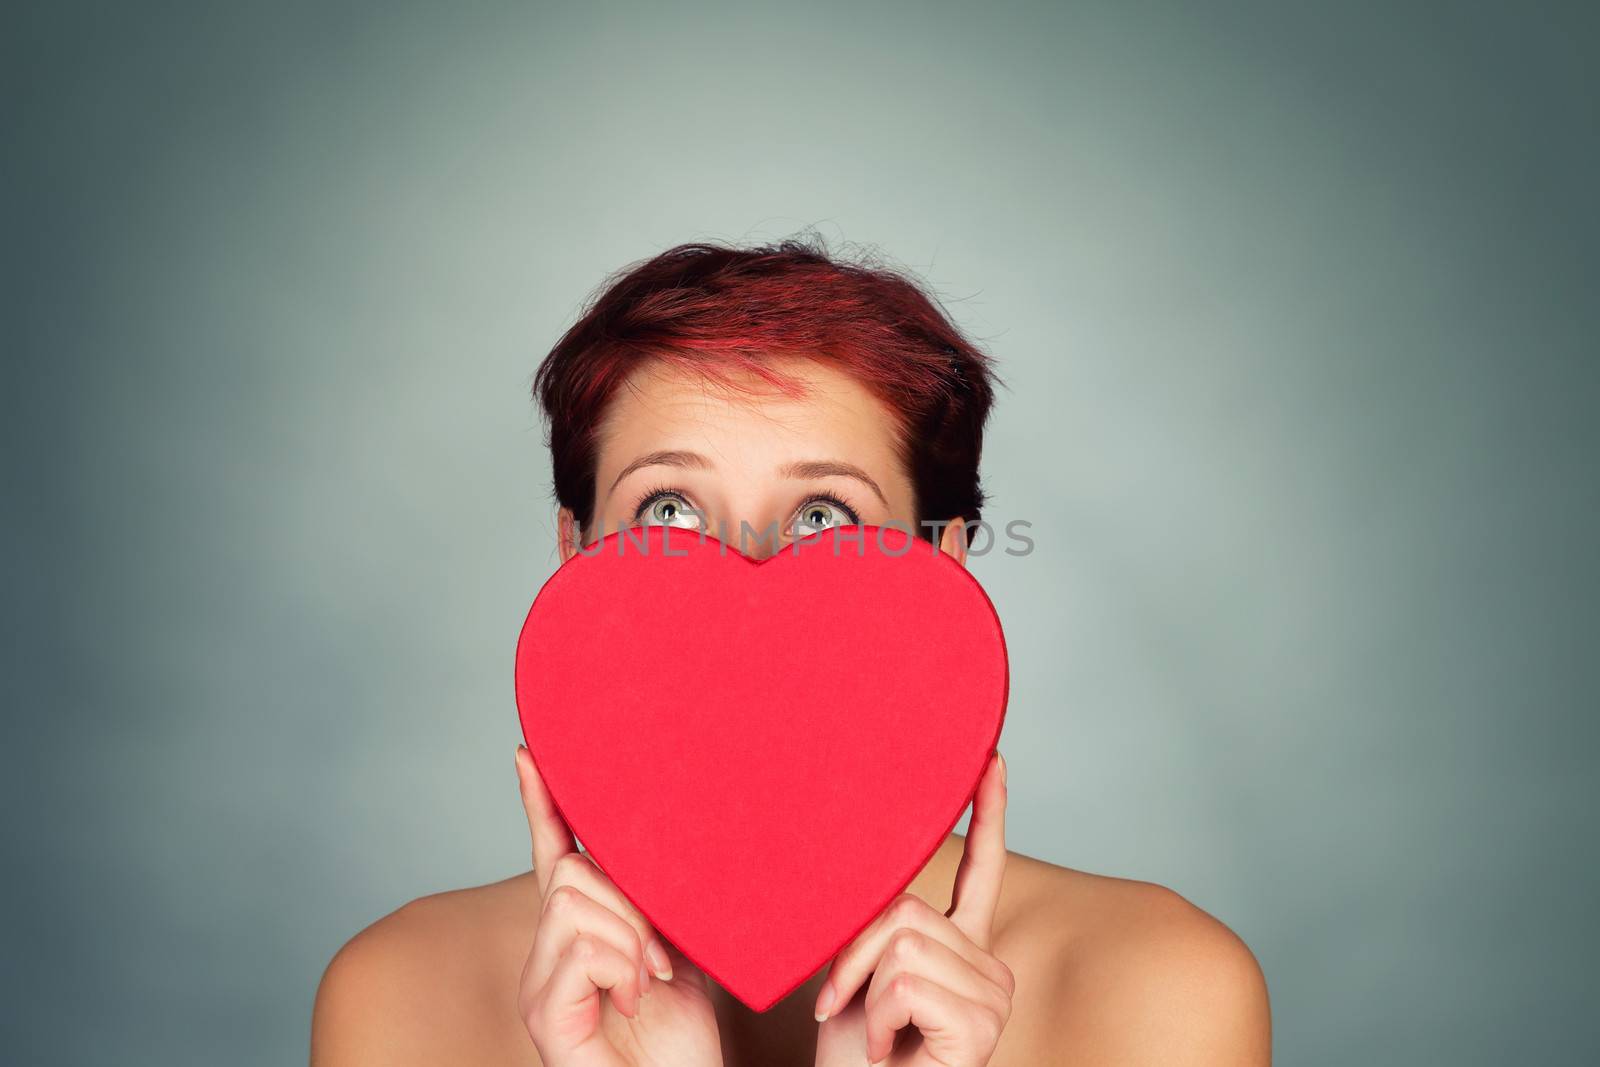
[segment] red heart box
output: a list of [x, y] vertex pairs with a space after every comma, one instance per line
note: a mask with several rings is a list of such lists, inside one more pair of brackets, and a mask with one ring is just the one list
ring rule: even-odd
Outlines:
[[815, 974], [911, 881], [960, 819], [998, 741], [1008, 693], [1008, 666], [1001, 625], [983, 588], [959, 562], [899, 529], [870, 526], [837, 527], [792, 543], [760, 563], [694, 530], [657, 526], [614, 532], [562, 565], [541, 589], [520, 631], [514, 684], [524, 737], [554, 801], [590, 855], [665, 938], [746, 1006], [764, 1012]]

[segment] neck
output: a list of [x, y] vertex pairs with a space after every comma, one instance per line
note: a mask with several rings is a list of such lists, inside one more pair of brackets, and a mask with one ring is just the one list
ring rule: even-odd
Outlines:
[[[768, 1011], [757, 1014], [739, 1002], [712, 980], [711, 997], [717, 1015], [725, 1067], [742, 1067], [749, 1064], [769, 1064], [779, 1067], [813, 1064], [817, 1027], [812, 1011], [829, 968], [824, 967]], [[964, 847], [964, 838], [950, 833], [905, 890], [921, 898], [940, 911], [948, 910], [955, 873]]]

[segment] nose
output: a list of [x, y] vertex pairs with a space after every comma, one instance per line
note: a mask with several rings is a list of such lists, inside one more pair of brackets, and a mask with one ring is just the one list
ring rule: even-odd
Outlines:
[[765, 560], [778, 552], [782, 548], [781, 523], [770, 518], [747, 513], [740, 516], [729, 517], [725, 523], [725, 532], [722, 539], [727, 546], [754, 560]]

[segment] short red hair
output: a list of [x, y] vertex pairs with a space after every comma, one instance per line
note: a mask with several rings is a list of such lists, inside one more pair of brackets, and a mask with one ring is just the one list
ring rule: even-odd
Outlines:
[[719, 379], [729, 366], [745, 369], [784, 389], [793, 389], [764, 362], [773, 355], [801, 355], [826, 361], [855, 377], [896, 412], [898, 450], [914, 489], [918, 521], [978, 520], [985, 497], [978, 478], [983, 431], [993, 401], [994, 377], [990, 358], [966, 339], [932, 297], [901, 272], [832, 257], [819, 240], [793, 240], [749, 249], [698, 243], [680, 245], [620, 271], [605, 283], [539, 366], [532, 389], [546, 416], [556, 499], [590, 529], [596, 504], [597, 434], [610, 398], [627, 375], [645, 359], [664, 359]]

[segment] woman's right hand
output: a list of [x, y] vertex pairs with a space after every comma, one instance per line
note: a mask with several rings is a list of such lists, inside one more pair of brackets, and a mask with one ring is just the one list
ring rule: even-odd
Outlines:
[[720, 1037], [706, 975], [679, 954], [674, 956], [642, 915], [589, 858], [578, 851], [572, 834], [556, 808], [526, 747], [517, 747], [517, 773], [532, 840], [533, 862], [543, 902], [532, 946], [521, 977], [518, 1006], [544, 1067], [714, 1067], [721, 1065]]

